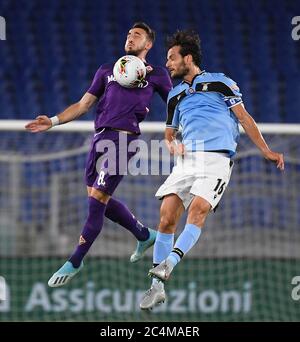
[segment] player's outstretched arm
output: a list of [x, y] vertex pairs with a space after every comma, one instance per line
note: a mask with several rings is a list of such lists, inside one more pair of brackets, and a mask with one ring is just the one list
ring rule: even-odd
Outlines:
[[234, 113], [247, 134], [252, 141], [259, 149], [263, 155], [266, 159], [276, 163], [277, 167], [278, 168], [283, 171], [284, 169], [284, 161], [283, 154], [270, 150], [261, 133], [255, 121], [252, 117], [246, 110], [242, 104], [239, 104], [231, 108]]
[[[71, 121], [79, 117], [87, 112], [93, 105], [97, 101], [97, 97], [89, 93], [85, 93], [85, 94], [78, 103], [73, 104], [67, 108], [61, 113], [56, 116], [55, 120], [58, 120], [57, 124], [63, 124]], [[54, 126], [53, 121], [48, 116], [44, 115], [36, 116], [36, 119], [30, 122], [25, 126], [26, 130], [27, 130], [33, 133], [42, 132], [47, 130]]]

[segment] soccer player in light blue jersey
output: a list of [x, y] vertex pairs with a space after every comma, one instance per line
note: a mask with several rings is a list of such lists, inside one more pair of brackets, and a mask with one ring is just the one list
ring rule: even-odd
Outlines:
[[[183, 81], [173, 88], [168, 95], [167, 118], [165, 133], [166, 142], [171, 154], [178, 154], [177, 163], [174, 167], [171, 174], [157, 192], [156, 196], [163, 200], [160, 211], [160, 220], [153, 253], [153, 268], [148, 272], [153, 278], [151, 287], [144, 295], [140, 304], [141, 309], [151, 309], [165, 300], [164, 282], [169, 278], [173, 269], [182, 258], [197, 242], [209, 212], [216, 208], [229, 182], [233, 164], [231, 157], [235, 154], [239, 136], [238, 122], [240, 123], [249, 137], [261, 152], [264, 158], [275, 163], [280, 170], [284, 170], [284, 160], [282, 154], [271, 151], [261, 134], [254, 120], [244, 107], [240, 90], [234, 81], [221, 73], [210, 73], [200, 69], [201, 59], [200, 37], [193, 32], [185, 31], [178, 31], [168, 40], [167, 65], [172, 78], [179, 78]], [[185, 210], [188, 210], [187, 222], [184, 229], [174, 244], [174, 234], [180, 218]], [[177, 142], [176, 134], [180, 126], [182, 130], [182, 143]]]

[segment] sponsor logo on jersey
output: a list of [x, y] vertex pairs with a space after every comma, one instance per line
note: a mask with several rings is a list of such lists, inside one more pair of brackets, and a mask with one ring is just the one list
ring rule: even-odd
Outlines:
[[146, 88], [148, 85], [149, 84], [147, 80], [143, 79], [145, 80], [143, 80], [139, 83], [137, 87], [140, 88]]
[[115, 79], [113, 75], [109, 75], [111, 76], [107, 76], [107, 82], [110, 83], [111, 81], [115, 81]]

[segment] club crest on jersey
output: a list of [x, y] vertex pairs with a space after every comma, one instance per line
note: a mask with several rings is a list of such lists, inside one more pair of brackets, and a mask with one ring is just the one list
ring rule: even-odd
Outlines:
[[153, 71], [153, 67], [149, 65], [147, 67], [146, 65], [146, 70], [147, 74]]

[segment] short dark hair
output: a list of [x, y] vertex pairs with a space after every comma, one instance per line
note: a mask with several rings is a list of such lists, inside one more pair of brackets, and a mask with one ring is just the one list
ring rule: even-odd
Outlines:
[[132, 26], [132, 30], [134, 28], [140, 28], [144, 30], [147, 34], [149, 40], [153, 43], [154, 43], [155, 39], [155, 31], [150, 28], [150, 26], [143, 22], [137, 22]]
[[202, 59], [201, 43], [199, 35], [194, 31], [192, 30], [177, 30], [173, 35], [167, 38], [167, 42], [166, 45], [168, 50], [173, 47], [176, 46], [180, 46], [180, 53], [183, 57], [189, 54], [193, 57], [194, 64], [200, 67]]

